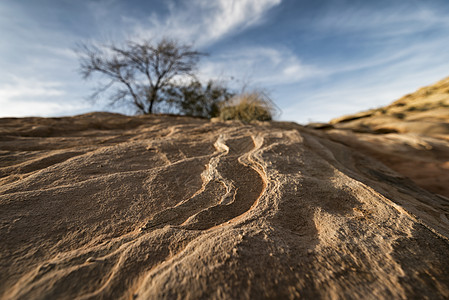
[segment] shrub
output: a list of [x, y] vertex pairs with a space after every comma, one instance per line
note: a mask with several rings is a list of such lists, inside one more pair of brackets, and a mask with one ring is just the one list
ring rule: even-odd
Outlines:
[[275, 109], [275, 105], [265, 92], [258, 91], [251, 92], [246, 92], [232, 98], [229, 102], [225, 102], [220, 109], [220, 120], [240, 120], [246, 122], [255, 120], [262, 121], [268, 121], [272, 120]]
[[198, 80], [194, 80], [186, 85], [177, 84], [165, 90], [165, 93], [167, 98], [166, 102], [175, 107], [180, 114], [190, 116], [208, 118], [217, 117], [219, 113], [219, 105], [231, 99], [234, 95], [228, 88], [217, 82], [210, 80], [204, 87]]

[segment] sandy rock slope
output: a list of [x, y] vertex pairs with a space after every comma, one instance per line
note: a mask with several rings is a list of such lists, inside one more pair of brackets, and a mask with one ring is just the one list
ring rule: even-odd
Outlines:
[[410, 180], [322, 133], [291, 123], [242, 124], [238, 123], [212, 123], [206, 120], [164, 116], [130, 117], [100, 112], [68, 118], [42, 119], [38, 118], [0, 119], [0, 299], [257, 299], [266, 298], [289, 299], [299, 298], [384, 299], [413, 297], [440, 299], [449, 298], [449, 201], [418, 187]]
[[422, 188], [445, 197], [449, 202], [449, 77], [430, 86], [422, 88], [411, 94], [405, 96], [387, 106], [335, 119], [325, 126], [319, 126], [326, 130], [328, 138], [344, 144], [350, 147], [377, 159], [399, 173], [410, 178]]

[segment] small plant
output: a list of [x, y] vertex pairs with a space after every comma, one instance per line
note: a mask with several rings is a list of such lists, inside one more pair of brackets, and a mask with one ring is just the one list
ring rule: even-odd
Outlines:
[[175, 107], [180, 114], [190, 116], [208, 118], [216, 117], [219, 115], [220, 103], [224, 103], [233, 97], [234, 95], [228, 88], [218, 82], [210, 80], [206, 85], [203, 85], [196, 79], [185, 85], [178, 84], [171, 86], [165, 90], [166, 97], [166, 102]]
[[266, 93], [259, 91], [255, 91], [251, 92], [245, 92], [236, 96], [229, 101], [223, 104], [220, 110], [220, 120], [240, 120], [246, 122], [257, 120], [260, 121], [268, 121], [272, 120], [275, 109], [275, 105]]

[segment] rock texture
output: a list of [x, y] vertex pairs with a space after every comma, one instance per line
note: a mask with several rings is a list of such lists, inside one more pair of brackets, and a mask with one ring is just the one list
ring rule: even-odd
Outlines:
[[447, 199], [449, 199], [449, 77], [431, 86], [422, 88], [414, 93], [407, 95], [385, 107], [335, 119], [330, 122], [334, 130], [327, 131], [329, 137], [377, 159], [396, 171], [410, 178], [420, 186]]
[[329, 138], [327, 134], [289, 123], [212, 123], [206, 120], [165, 116], [129, 117], [113, 114], [96, 113], [68, 118], [44, 119], [40, 118], [0, 119], [0, 299], [259, 299], [263, 298], [292, 299], [426, 298], [443, 299], [449, 297], [449, 201], [424, 190], [379, 162]]

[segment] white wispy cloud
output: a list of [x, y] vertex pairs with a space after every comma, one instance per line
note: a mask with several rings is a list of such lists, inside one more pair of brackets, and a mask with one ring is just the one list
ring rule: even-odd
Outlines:
[[236, 0], [232, 1], [228, 0], [211, 1], [207, 0], [198, 0], [197, 2], [205, 13], [204, 24], [206, 26], [208, 34], [207, 40], [215, 40], [237, 29], [241, 30], [257, 23], [262, 17], [266, 11], [276, 5], [280, 4], [282, 0]]
[[65, 88], [63, 83], [38, 80], [33, 78], [20, 78], [14, 77], [10, 83], [5, 83], [0, 85], [0, 117], [5, 117], [14, 116], [18, 117], [29, 116], [46, 116], [66, 114], [71, 114], [75, 111], [84, 109], [88, 109], [90, 105], [83, 101], [69, 101]]
[[18, 117], [39, 116], [43, 116], [47, 117], [52, 116], [56, 116], [73, 115], [79, 113], [84, 113], [92, 110], [92, 106], [88, 105], [84, 105], [77, 103], [63, 103], [56, 101], [47, 100], [37, 101], [27, 101], [18, 100], [14, 101], [10, 101], [6, 102], [0, 101], [0, 103], [2, 106], [2, 110], [0, 110], [0, 117], [12, 117], [10, 116]]
[[[224, 37], [233, 32], [241, 31], [260, 22], [267, 11], [275, 6], [280, 4], [282, 0], [219, 0], [215, 1], [201, 0], [191, 0], [188, 4], [178, 5], [174, 5], [173, 2], [169, 2], [169, 15], [163, 17], [153, 14], [149, 17], [148, 23], [142, 23], [139, 21], [135, 21], [135, 35], [142, 37], [156, 37], [162, 35], [168, 36], [189, 42], [194, 41], [197, 46], [203, 46], [214, 42]], [[132, 22], [132, 18], [127, 17], [128, 22]]]
[[[387, 105], [406, 94], [411, 93], [423, 86], [429, 85], [448, 76], [449, 60], [449, 53], [445, 56], [441, 53], [434, 53], [430, 55], [423, 55], [427, 52], [421, 47], [417, 46], [410, 50], [410, 54], [377, 69], [369, 71], [369, 74], [356, 76], [352, 74], [345, 75], [335, 69], [334, 73], [330, 74], [325, 78], [321, 78], [321, 87], [308, 88], [301, 86], [295, 89], [297, 93], [284, 94], [278, 93], [280, 99], [284, 99], [282, 119], [305, 123], [315, 121], [326, 122], [335, 117], [354, 113], [372, 108], [376, 108]], [[356, 72], [360, 66], [356, 63], [348, 67]], [[438, 49], [439, 43], [428, 45], [429, 49], [434, 48]]]
[[344, 34], [362, 34], [364, 39], [402, 37], [409, 35], [416, 34], [435, 27], [445, 27], [449, 26], [449, 20], [446, 14], [429, 5], [424, 6], [408, 3], [403, 3], [402, 5], [388, 6], [381, 8], [373, 9], [368, 6], [357, 6], [331, 7], [311, 23], [311, 27], [322, 32]]
[[34, 79], [29, 79], [23, 78], [13, 77], [11, 83], [7, 83], [0, 85], [0, 97], [1, 101], [5, 102], [15, 100], [18, 98], [24, 98], [46, 96], [61, 96], [65, 94], [64, 90], [61, 83], [57, 82], [47, 82]]
[[0, 75], [0, 117], [17, 116], [45, 116], [70, 114], [77, 110], [83, 109], [87, 110], [92, 106], [83, 99], [83, 85], [76, 70], [78, 64], [76, 55], [71, 48], [76, 43], [70, 34], [57, 27], [53, 27], [27, 15], [26, 9], [19, 9], [20, 5], [0, 6], [0, 31], [7, 43], [0, 43], [0, 67], [2, 71]]
[[253, 84], [260, 86], [271, 87], [277, 85], [289, 84], [294, 83], [306, 78], [321, 76], [322, 71], [314, 66], [303, 63], [294, 53], [285, 48], [260, 47], [254, 46], [252, 47], [245, 47], [219, 54], [214, 55], [213, 59], [206, 61], [201, 65], [200, 71], [201, 77], [206, 78], [224, 78], [234, 78], [246, 80]]

